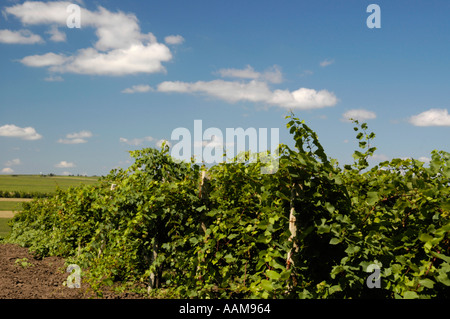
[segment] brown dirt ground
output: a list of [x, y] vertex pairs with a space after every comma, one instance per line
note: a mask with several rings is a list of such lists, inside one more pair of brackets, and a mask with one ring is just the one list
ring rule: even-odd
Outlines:
[[[94, 299], [98, 298], [89, 288], [88, 284], [81, 281], [81, 288], [70, 288], [63, 285], [69, 274], [65, 272], [66, 266], [63, 258], [57, 257], [48, 257], [41, 259], [36, 259], [26, 248], [11, 244], [6, 244], [2, 243], [0, 246], [0, 299]], [[103, 299], [143, 299], [146, 297], [135, 293], [123, 293], [119, 294], [107, 289], [103, 291]], [[15, 260], [27, 258], [26, 263], [32, 264], [23, 266]]]

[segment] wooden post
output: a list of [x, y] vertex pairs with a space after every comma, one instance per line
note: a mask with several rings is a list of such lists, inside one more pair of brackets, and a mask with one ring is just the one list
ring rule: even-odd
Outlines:
[[[206, 170], [202, 170], [200, 185], [199, 190], [199, 197], [203, 203], [207, 206], [210, 188], [209, 181], [210, 176], [208, 174]], [[204, 216], [202, 212], [201, 213], [199, 220], [201, 221], [200, 226], [202, 230], [205, 234], [206, 235], [207, 228], [204, 220]], [[198, 275], [198, 273], [200, 269], [200, 265], [198, 265], [196, 270], [199, 279], [201, 279], [201, 275]], [[208, 241], [207, 240], [207, 237], [205, 236], [204, 242]], [[200, 261], [204, 262], [204, 258]]]
[[[199, 198], [203, 200], [203, 202], [207, 203], [208, 199], [209, 191], [209, 176], [206, 170], [203, 170], [202, 173], [201, 177], [199, 194]], [[206, 233], [206, 226], [204, 222], [203, 218], [201, 218], [201, 226], [202, 230]]]
[[[152, 273], [150, 274], [148, 291], [153, 290], [151, 289], [159, 288], [160, 284], [161, 270], [157, 268], [156, 273]], [[158, 255], [158, 245], [159, 244], [155, 243], [152, 249], [151, 262], [151, 263], [155, 262]]]
[[[287, 269], [289, 269], [291, 265], [295, 264], [294, 263], [292, 256], [294, 252], [298, 252], [298, 246], [296, 242], [295, 243], [295, 238], [297, 234], [296, 220], [295, 213], [295, 207], [294, 202], [295, 196], [298, 196], [298, 193], [295, 192], [295, 184], [293, 184], [291, 190], [290, 209], [289, 224], [289, 228], [291, 235], [288, 240], [290, 241], [294, 241], [293, 247], [288, 253], [287, 260]], [[299, 185], [301, 189], [303, 189], [301, 185]]]

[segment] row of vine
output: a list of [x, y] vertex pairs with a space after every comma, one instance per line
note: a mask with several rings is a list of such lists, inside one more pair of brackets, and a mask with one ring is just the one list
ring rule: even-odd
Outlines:
[[[203, 167], [196, 164], [176, 161], [171, 157], [167, 145], [160, 150], [149, 148], [130, 152], [135, 162], [127, 169], [115, 169], [98, 184], [59, 190], [54, 196], [24, 204], [24, 208], [11, 222], [12, 232], [7, 241], [27, 246], [38, 256], [59, 255], [82, 267], [84, 277], [94, 288], [115, 282], [151, 282], [153, 295], [198, 298], [434, 298], [450, 298], [450, 153], [434, 150], [429, 165], [414, 159], [397, 159], [380, 163], [369, 170], [368, 159], [376, 149], [370, 145], [376, 134], [367, 132], [367, 125], [354, 120], [359, 148], [353, 155], [355, 163], [341, 167], [336, 160], [328, 158], [315, 133], [302, 121], [289, 115], [287, 126], [295, 141], [295, 149], [280, 144], [278, 170], [273, 174], [260, 174], [263, 163], [253, 161], [218, 164], [208, 169], [208, 185], [201, 185]], [[379, 265], [381, 288], [369, 288], [367, 284], [368, 266]], [[296, 235], [291, 234], [290, 225], [295, 220]]]

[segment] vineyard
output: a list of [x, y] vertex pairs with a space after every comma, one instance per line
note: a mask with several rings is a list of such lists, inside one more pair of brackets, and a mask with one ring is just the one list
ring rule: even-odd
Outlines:
[[[355, 163], [341, 167], [337, 161], [328, 157], [320, 143], [317, 134], [303, 122], [291, 115], [287, 117], [287, 127], [295, 141], [295, 149], [281, 144], [278, 152], [279, 168], [274, 174], [261, 174], [262, 162], [250, 161], [218, 164], [210, 168], [191, 163], [175, 161], [170, 155], [168, 145], [159, 150], [150, 148], [129, 152], [135, 161], [129, 168], [113, 170], [96, 184], [60, 190], [53, 196], [24, 203], [23, 208], [11, 221], [12, 233], [5, 241], [28, 247], [37, 256], [62, 256], [69, 262], [81, 266], [83, 278], [95, 289], [118, 282], [128, 285], [135, 283], [148, 283], [150, 297], [181, 298], [450, 298], [450, 153], [433, 150], [429, 165], [414, 159], [392, 159], [369, 169], [368, 160], [376, 149], [370, 145], [375, 137], [366, 124], [353, 121], [358, 147], [353, 155]], [[380, 287], [370, 288], [367, 283], [372, 265], [378, 265]]]

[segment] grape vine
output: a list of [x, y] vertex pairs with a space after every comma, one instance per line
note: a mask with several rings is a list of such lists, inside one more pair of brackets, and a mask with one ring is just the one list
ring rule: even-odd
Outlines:
[[[279, 146], [279, 170], [273, 174], [261, 174], [261, 162], [239, 162], [218, 164], [208, 169], [193, 163], [175, 161], [170, 154], [167, 144], [159, 150], [150, 148], [129, 152], [135, 163], [128, 168], [113, 170], [96, 185], [76, 187], [58, 191], [54, 196], [24, 204], [24, 208], [11, 222], [12, 232], [7, 241], [28, 247], [38, 256], [56, 255], [65, 257], [69, 263], [79, 265], [94, 289], [115, 282], [148, 284], [151, 296], [198, 298], [450, 298], [450, 154], [444, 151], [432, 151], [430, 165], [414, 159], [395, 159], [383, 162], [369, 169], [368, 159], [377, 149], [370, 145], [376, 134], [368, 132], [367, 123], [353, 122], [359, 149], [354, 152], [354, 164], [341, 167], [337, 161], [327, 156], [314, 131], [292, 114], [287, 117], [287, 126], [295, 142], [294, 150], [284, 144]], [[366, 283], [368, 266], [374, 264], [380, 268], [381, 288], [369, 288]], [[202, 180], [202, 172], [207, 170], [208, 180]]]

